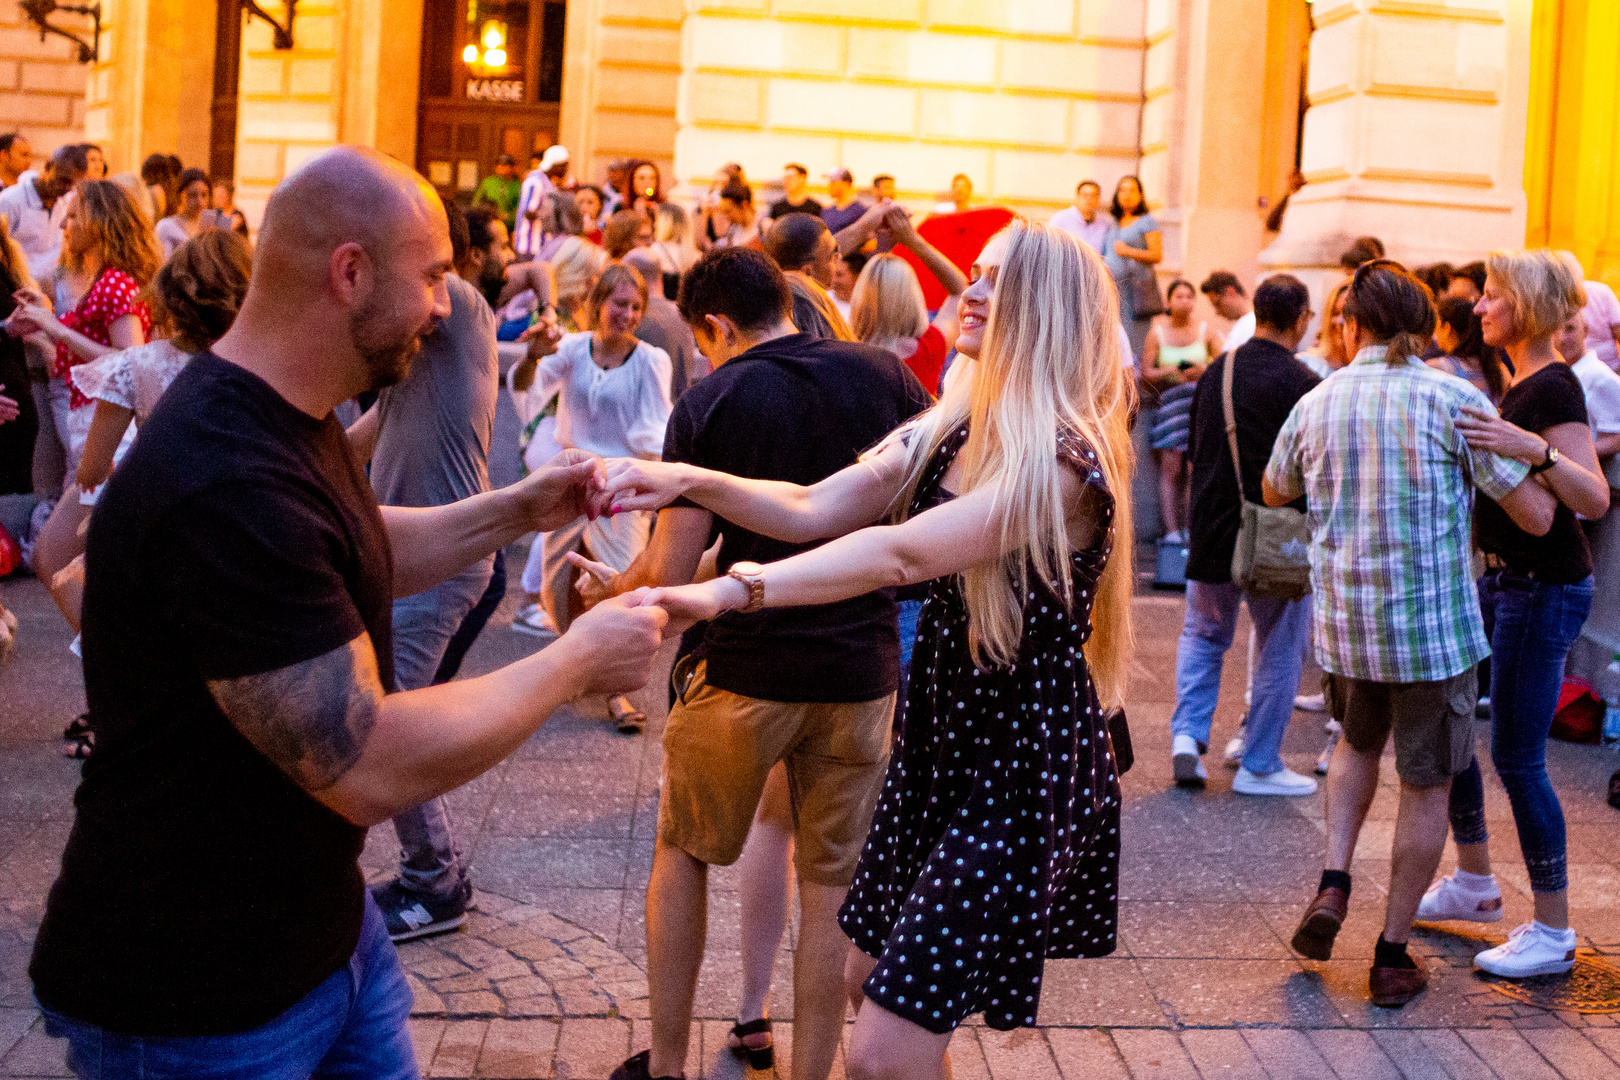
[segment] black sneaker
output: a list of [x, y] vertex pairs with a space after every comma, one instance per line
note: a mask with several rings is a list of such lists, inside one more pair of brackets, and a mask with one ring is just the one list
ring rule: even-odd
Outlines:
[[462, 880], [452, 894], [441, 896], [418, 892], [405, 887], [399, 879], [371, 887], [372, 896], [384, 917], [389, 936], [396, 943], [438, 934], [459, 928], [468, 921], [468, 913], [472, 907], [472, 889], [469, 881]]

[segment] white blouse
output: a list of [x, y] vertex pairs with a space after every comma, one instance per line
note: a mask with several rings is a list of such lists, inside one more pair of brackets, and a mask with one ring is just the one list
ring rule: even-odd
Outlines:
[[556, 353], [540, 361], [536, 379], [543, 401], [553, 393], [560, 394], [556, 439], [562, 447], [582, 449], [603, 457], [659, 458], [663, 449], [666, 426], [672, 411], [671, 382], [673, 367], [667, 352], [641, 341], [621, 366], [603, 370], [592, 358], [593, 333], [583, 332], [564, 335]]
[[134, 412], [137, 424], [145, 425], [159, 399], [191, 358], [190, 354], [180, 352], [169, 339], [161, 339], [117, 352], [69, 369], [69, 377], [82, 395], [129, 409]]

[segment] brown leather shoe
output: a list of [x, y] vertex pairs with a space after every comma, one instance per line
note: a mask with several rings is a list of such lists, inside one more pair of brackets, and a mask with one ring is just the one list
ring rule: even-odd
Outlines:
[[1347, 914], [1348, 892], [1334, 887], [1329, 887], [1321, 890], [1309, 906], [1291, 941], [1294, 950], [1311, 960], [1324, 961], [1331, 959], [1333, 943]]
[[1422, 961], [1414, 957], [1415, 968], [1372, 967], [1370, 971], [1369, 984], [1372, 1001], [1374, 1005], [1386, 1008], [1400, 1008], [1424, 991], [1428, 982], [1427, 972], [1422, 966]]

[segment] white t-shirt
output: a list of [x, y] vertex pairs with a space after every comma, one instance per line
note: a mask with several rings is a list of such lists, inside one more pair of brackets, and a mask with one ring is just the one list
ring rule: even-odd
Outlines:
[[1233, 325], [1222, 347], [1223, 352], [1230, 353], [1253, 337], [1256, 326], [1256, 315], [1251, 311], [1238, 319]]
[[1603, 282], [1587, 281], [1583, 283], [1587, 293], [1588, 301], [1583, 311], [1587, 329], [1586, 346], [1589, 352], [1596, 353], [1598, 359], [1612, 370], [1620, 370], [1620, 356], [1618, 356], [1613, 327], [1620, 326], [1620, 300], [1612, 288]]
[[1620, 433], [1620, 377], [1603, 362], [1595, 352], [1589, 350], [1570, 368], [1582, 385], [1585, 396], [1592, 436]]

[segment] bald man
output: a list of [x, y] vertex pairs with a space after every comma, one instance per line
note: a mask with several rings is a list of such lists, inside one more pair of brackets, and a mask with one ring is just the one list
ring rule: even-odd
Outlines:
[[49, 1033], [69, 1040], [68, 1061], [78, 1076], [417, 1077], [406, 1021], [413, 998], [357, 862], [368, 827], [467, 782], [511, 753], [560, 704], [579, 695], [623, 692], [644, 684], [663, 622], [654, 609], [614, 606], [589, 613], [552, 647], [483, 678], [394, 694], [391, 601], [441, 583], [526, 531], [554, 529], [594, 507], [598, 462], [566, 456], [515, 486], [433, 509], [379, 508], [332, 411], [344, 399], [400, 381], [424, 337], [447, 312], [451, 245], [441, 204], [420, 177], [376, 153], [340, 147], [317, 156], [275, 189], [265, 213], [250, 288], [232, 329], [178, 377], [105, 492], [89, 531], [83, 641], [86, 690], [96, 745], [75, 800], [77, 813], [29, 968]]

